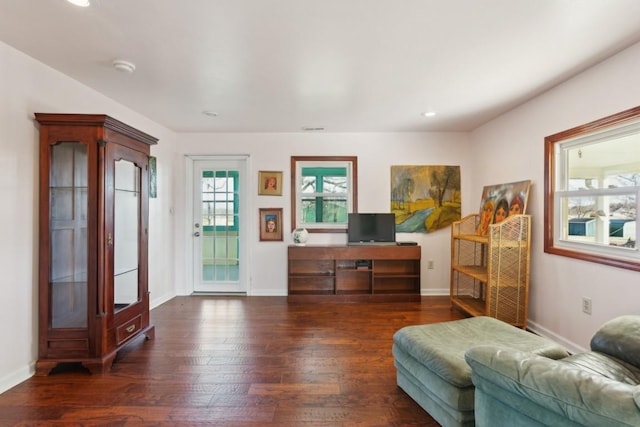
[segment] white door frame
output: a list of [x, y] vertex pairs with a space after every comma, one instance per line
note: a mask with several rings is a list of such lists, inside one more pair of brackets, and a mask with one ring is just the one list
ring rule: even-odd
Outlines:
[[[185, 184], [186, 193], [185, 197], [186, 209], [184, 233], [187, 237], [186, 243], [185, 269], [186, 289], [190, 294], [195, 292], [195, 282], [197, 278], [195, 269], [194, 238], [193, 218], [194, 214], [194, 177], [196, 161], [244, 161], [244, 168], [240, 172], [242, 178], [240, 182], [240, 248], [239, 256], [240, 260], [240, 272], [241, 283], [238, 292], [244, 294], [250, 295], [249, 257], [248, 244], [251, 230], [249, 216], [249, 193], [251, 186], [249, 182], [249, 155], [185, 155]], [[220, 291], [221, 295], [235, 292]]]

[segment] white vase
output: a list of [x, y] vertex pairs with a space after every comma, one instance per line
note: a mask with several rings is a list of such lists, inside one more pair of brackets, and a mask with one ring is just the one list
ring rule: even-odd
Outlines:
[[308, 231], [304, 228], [296, 228], [292, 233], [293, 243], [298, 246], [304, 246], [306, 243], [308, 239], [309, 234]]

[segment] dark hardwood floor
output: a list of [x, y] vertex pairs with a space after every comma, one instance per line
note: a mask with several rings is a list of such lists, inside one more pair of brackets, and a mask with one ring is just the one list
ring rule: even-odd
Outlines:
[[62, 366], [46, 377], [33, 377], [0, 395], [0, 426], [345, 426], [439, 426], [436, 422], [397, 386], [391, 351], [393, 333], [403, 326], [444, 321], [464, 317], [461, 313], [450, 309], [448, 297], [423, 297], [421, 302], [371, 303], [326, 302], [316, 303], [288, 303], [286, 297], [225, 297], [194, 296], [176, 298], [151, 311], [151, 318], [156, 327], [155, 340], [137, 339], [120, 352], [110, 372], [102, 376], [93, 376], [79, 366]]

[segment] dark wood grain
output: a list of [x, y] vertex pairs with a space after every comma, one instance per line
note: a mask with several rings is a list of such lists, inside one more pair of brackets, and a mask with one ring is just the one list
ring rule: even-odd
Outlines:
[[[150, 340], [154, 336], [153, 325], [149, 323], [148, 264], [148, 167], [150, 146], [157, 143], [157, 139], [108, 116], [100, 115], [34, 113], [40, 128], [39, 251], [39, 323], [38, 359], [35, 364], [36, 375], [46, 375], [60, 363], [80, 362], [93, 372], [102, 374], [109, 369], [119, 349], [137, 336], [144, 335]], [[121, 241], [133, 240], [137, 246], [137, 262], [128, 274], [134, 277], [129, 294], [133, 296], [123, 305], [118, 304], [116, 286], [118, 272], [116, 249], [120, 231], [116, 234], [116, 213], [121, 204], [116, 202], [116, 163], [122, 160], [136, 166], [138, 179], [135, 183], [136, 208], [127, 211], [138, 217], [131, 220], [136, 226], [137, 236], [129, 236]], [[63, 155], [70, 145], [79, 152], [72, 155]]]
[[0, 426], [323, 426], [439, 426], [436, 422], [397, 386], [391, 351], [393, 333], [403, 326], [436, 322], [462, 318], [462, 313], [451, 311], [448, 297], [423, 297], [421, 301], [392, 303], [372, 302], [321, 302], [312, 304], [288, 302], [286, 297], [226, 297], [193, 296], [175, 298], [150, 312], [156, 328], [155, 340], [136, 339], [119, 352], [111, 371], [103, 375], [92, 375], [79, 365], [61, 365], [46, 377], [33, 377], [0, 395]]

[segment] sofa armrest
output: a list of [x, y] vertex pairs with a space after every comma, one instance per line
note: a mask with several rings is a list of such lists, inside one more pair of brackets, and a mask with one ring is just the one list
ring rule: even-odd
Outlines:
[[505, 396], [514, 395], [529, 401], [577, 424], [596, 427], [606, 426], [640, 426], [640, 409], [633, 397], [639, 387], [610, 380], [561, 362], [532, 354], [494, 346], [478, 346], [467, 351], [465, 357], [472, 370], [472, 379], [477, 388], [489, 392], [498, 388], [502, 394], [499, 398], [508, 406], [509, 402], [504, 402]]
[[607, 354], [616, 358], [624, 361], [640, 369], [640, 315], [624, 315], [611, 320], [602, 325], [592, 338], [590, 344], [592, 350]]

